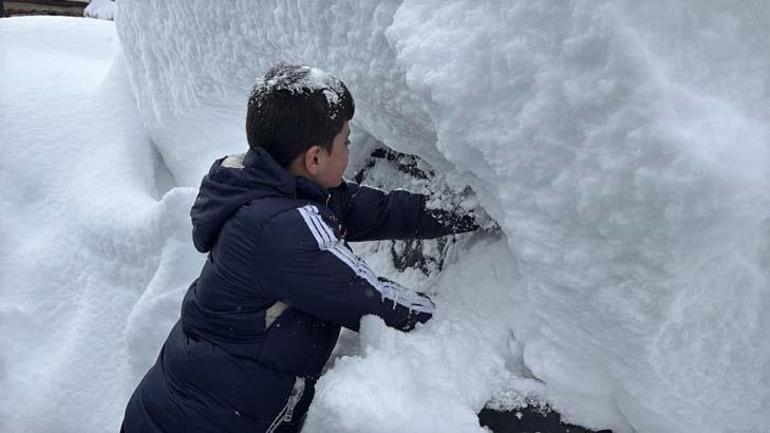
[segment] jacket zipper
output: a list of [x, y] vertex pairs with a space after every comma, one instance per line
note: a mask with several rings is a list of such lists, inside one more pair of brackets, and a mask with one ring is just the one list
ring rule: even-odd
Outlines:
[[305, 387], [305, 379], [301, 377], [296, 377], [294, 385], [286, 404], [278, 414], [268, 429], [265, 433], [273, 433], [281, 424], [291, 422], [293, 418], [293, 414], [297, 404], [298, 404], [302, 397]]

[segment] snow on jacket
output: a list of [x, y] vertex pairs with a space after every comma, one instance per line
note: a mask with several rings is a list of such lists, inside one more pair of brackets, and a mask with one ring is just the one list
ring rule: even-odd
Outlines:
[[351, 251], [346, 242], [383, 239], [430, 238], [474, 228], [465, 224], [455, 227], [438, 221], [436, 215], [425, 210], [425, 196], [402, 191], [386, 192], [349, 183], [328, 191], [308, 179], [292, 176], [263, 151], [249, 151], [245, 154], [217, 160], [203, 181], [192, 212], [194, 246], [209, 255], [197, 280], [193, 282], [183, 300], [181, 318], [169, 336], [158, 359], [134, 393], [126, 411], [125, 432], [262, 431], [295, 431], [312, 398], [314, 383], [335, 346], [342, 325], [357, 331], [361, 317], [372, 313], [382, 318], [389, 326], [406, 331], [432, 317], [433, 305], [427, 297], [375, 276], [371, 269]]

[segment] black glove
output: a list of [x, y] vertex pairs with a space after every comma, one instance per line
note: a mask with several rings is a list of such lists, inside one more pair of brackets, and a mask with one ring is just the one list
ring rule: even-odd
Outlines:
[[477, 230], [481, 227], [476, 223], [476, 219], [470, 214], [459, 214], [443, 209], [430, 209], [429, 212], [434, 219], [453, 233], [463, 233]]

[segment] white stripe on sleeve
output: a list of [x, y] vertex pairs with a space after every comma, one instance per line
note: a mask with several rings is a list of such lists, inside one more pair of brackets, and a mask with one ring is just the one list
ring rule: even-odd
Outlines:
[[320, 250], [329, 252], [353, 270], [355, 274], [364, 279], [377, 290], [383, 297], [412, 310], [429, 313], [434, 312], [434, 304], [427, 298], [422, 296], [411, 290], [397, 284], [386, 281], [380, 281], [366, 263], [345, 246], [343, 241], [337, 237], [331, 227], [324, 221], [316, 207], [311, 205], [307, 205], [297, 209], [317, 243]]

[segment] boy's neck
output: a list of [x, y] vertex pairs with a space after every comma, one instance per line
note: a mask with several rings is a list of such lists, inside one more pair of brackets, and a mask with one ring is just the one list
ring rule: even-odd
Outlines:
[[296, 158], [286, 169], [292, 176], [297, 177], [303, 177], [307, 179], [312, 180], [303, 165], [305, 164], [300, 164]]

